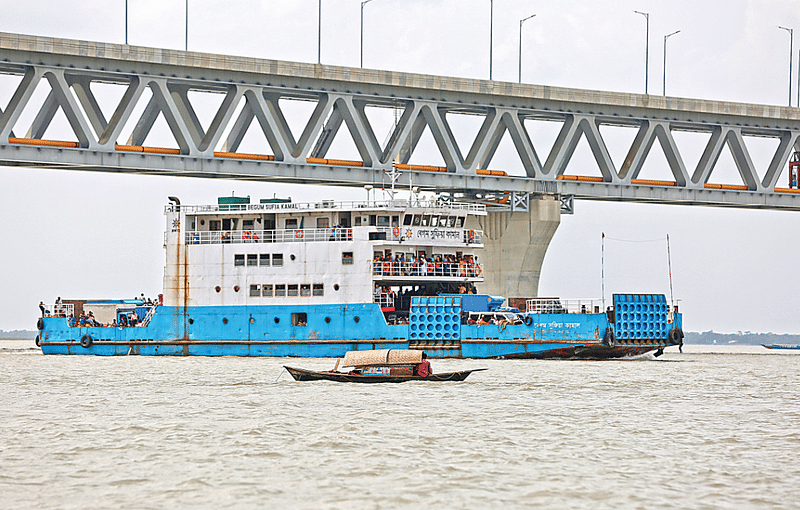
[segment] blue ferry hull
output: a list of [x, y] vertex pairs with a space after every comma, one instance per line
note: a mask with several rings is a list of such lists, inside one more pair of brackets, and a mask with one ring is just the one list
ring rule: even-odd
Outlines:
[[[254, 306], [158, 307], [147, 325], [138, 327], [69, 327], [65, 318], [43, 318], [38, 342], [44, 354], [99, 355], [236, 356], [305, 357], [340, 357], [352, 350], [393, 349], [422, 349], [432, 357], [473, 358], [616, 358], [640, 354], [672, 345], [667, 338], [640, 339], [620, 339], [612, 346], [602, 341], [609, 325], [606, 314], [536, 314], [528, 316], [527, 324], [475, 325], [461, 324], [459, 305], [449, 301], [444, 314], [422, 315], [410, 325], [388, 325], [378, 305], [371, 303], [357, 305], [283, 306]], [[292, 315], [302, 313], [308, 320], [302, 325], [292, 325]], [[681, 328], [679, 313], [674, 327]]]

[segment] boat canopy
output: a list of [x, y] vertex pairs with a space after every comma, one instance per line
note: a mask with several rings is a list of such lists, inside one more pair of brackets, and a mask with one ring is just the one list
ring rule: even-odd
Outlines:
[[347, 352], [342, 363], [343, 367], [367, 366], [386, 365], [401, 365], [418, 364], [422, 362], [422, 357], [423, 351], [417, 350], [383, 349], [385, 350], [351, 351]]

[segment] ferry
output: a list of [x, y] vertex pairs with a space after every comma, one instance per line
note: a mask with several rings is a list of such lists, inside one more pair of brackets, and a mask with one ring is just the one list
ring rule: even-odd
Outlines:
[[437, 197], [426, 199], [410, 192], [409, 198], [344, 202], [329, 200], [305, 203], [273, 198], [250, 201], [249, 197], [220, 197], [215, 205], [185, 205], [173, 196], [165, 206], [166, 226], [164, 241], [166, 256], [162, 293], [156, 299], [110, 300], [67, 299], [43, 306], [36, 342], [44, 354], [323, 357], [342, 357], [349, 351], [384, 349], [422, 350], [430, 357], [475, 358], [619, 358], [653, 352], [659, 356], [667, 346], [682, 345], [682, 314], [660, 294], [615, 293], [608, 304], [600, 299], [575, 300], [529, 296], [506, 298], [484, 291], [483, 234], [478, 220], [487, 214], [486, 205]]

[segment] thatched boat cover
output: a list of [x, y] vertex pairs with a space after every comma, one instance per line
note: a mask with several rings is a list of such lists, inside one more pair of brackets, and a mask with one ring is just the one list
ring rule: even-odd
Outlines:
[[369, 366], [384, 365], [408, 365], [421, 363], [423, 351], [417, 350], [383, 349], [385, 350], [351, 351], [347, 352], [342, 363], [341, 367]]

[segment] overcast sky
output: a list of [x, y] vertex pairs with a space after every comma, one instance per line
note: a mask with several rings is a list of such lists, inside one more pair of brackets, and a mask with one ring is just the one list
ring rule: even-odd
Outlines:
[[[637, 0], [555, 2], [498, 0], [494, 1], [494, 80], [518, 81], [519, 19], [536, 14], [524, 24], [522, 78], [527, 83], [626, 92], [644, 93], [645, 19], [632, 10], [650, 12], [650, 94], [662, 93], [663, 35], [682, 30], [668, 41], [667, 95], [786, 106], [789, 92], [789, 34], [777, 25], [800, 29], [800, 1], [780, 0], [676, 1], [664, 2]], [[575, 215], [564, 216], [545, 259], [539, 295], [570, 297], [599, 297], [601, 292], [601, 233], [605, 231], [605, 295], [615, 292], [670, 293], [665, 236], [670, 235], [674, 294], [685, 313], [685, 330], [694, 331], [800, 333], [798, 288], [800, 213], [578, 201]], [[0, 239], [0, 329], [34, 329], [40, 300], [131, 297], [162, 292], [164, 209], [168, 194], [180, 197], [183, 203], [212, 203], [222, 195], [290, 196], [295, 200], [362, 198], [363, 190], [79, 172], [0, 168]], [[489, 0], [375, 0], [365, 6], [364, 67], [399, 71], [487, 79], [489, 74]], [[317, 0], [269, 1], [189, 1], [189, 50], [305, 62], [317, 60]], [[124, 43], [124, 0], [40, 1], [4, 5], [0, 31], [46, 36]], [[184, 48], [184, 0], [129, 0], [129, 44], [178, 49]], [[322, 0], [322, 63], [357, 67], [359, 63], [359, 0]], [[516, 173], [522, 172], [512, 144], [505, 139], [490, 167]], [[778, 143], [771, 140], [747, 140], [760, 176]], [[583, 141], [567, 172], [590, 175], [600, 173]], [[715, 182], [742, 183], [727, 150], [712, 177]], [[705, 141], [675, 136], [689, 167], [695, 165]], [[436, 165], [442, 160], [430, 138], [424, 138], [412, 162]], [[618, 162], [629, 146], [634, 132], [608, 135], [611, 156]], [[640, 178], [670, 178], [660, 153], [650, 158]], [[352, 141], [338, 136], [328, 156], [356, 160]], [[19, 79], [0, 76], [0, 108], [4, 109]], [[157, 126], [146, 145], [175, 146], [164, 126]], [[58, 115], [46, 138], [75, 138]], [[532, 130], [533, 144], [553, 142], [553, 127]], [[36, 111], [27, 109], [14, 130], [19, 135], [25, 133]], [[465, 141], [473, 127], [467, 119], [454, 129]], [[265, 152], [254, 137], [239, 150]], [[302, 108], [288, 120], [294, 129], [304, 123]], [[213, 105], [199, 106], [201, 120], [213, 114]], [[796, 73], [800, 34], [798, 30], [793, 59]], [[34, 100], [43, 101], [47, 86], [38, 88]], [[795, 73], [792, 104], [797, 97]]]

